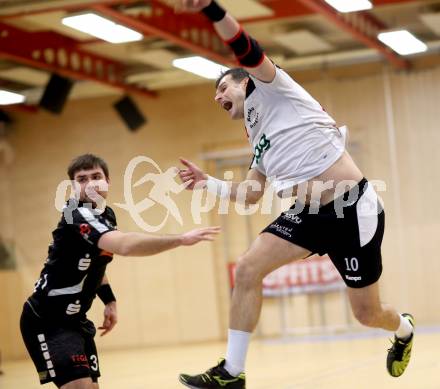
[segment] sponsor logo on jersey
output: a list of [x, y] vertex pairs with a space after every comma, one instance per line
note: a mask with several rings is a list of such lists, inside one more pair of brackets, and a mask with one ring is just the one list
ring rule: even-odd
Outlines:
[[254, 148], [254, 150], [255, 160], [257, 164], [259, 163], [263, 155], [266, 151], [270, 149], [271, 145], [270, 141], [264, 133], [260, 138], [257, 145]]
[[271, 225], [270, 228], [274, 229], [279, 233], [283, 235], [288, 237], [292, 237], [291, 233], [293, 229], [285, 226], [283, 226], [277, 223], [275, 223]]
[[84, 363], [84, 362], [88, 364], [88, 360], [86, 355], [85, 354], [81, 354], [79, 355], [72, 355], [71, 357], [73, 362], [78, 363]]
[[345, 275], [345, 277], [347, 280], [357, 282], [362, 280], [362, 277], [360, 276], [353, 276], [355, 277], [351, 276]]
[[82, 223], [80, 226], [80, 231], [81, 235], [87, 238], [91, 231], [90, 225], [86, 223]]
[[84, 271], [88, 269], [90, 267], [91, 263], [91, 259], [89, 254], [86, 254], [85, 257], [80, 259], [78, 264], [78, 268], [80, 271]]
[[300, 224], [302, 221], [302, 220], [299, 216], [289, 212], [285, 212], [282, 217], [283, 219], [287, 220], [296, 224]]
[[254, 109], [256, 108], [252, 107], [248, 109], [246, 119], [249, 124], [249, 126], [251, 129], [255, 127], [258, 124], [259, 120], [259, 113]]

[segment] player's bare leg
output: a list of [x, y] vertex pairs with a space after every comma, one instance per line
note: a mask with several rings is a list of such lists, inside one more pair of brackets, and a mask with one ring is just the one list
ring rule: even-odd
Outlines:
[[360, 323], [366, 326], [380, 328], [395, 332], [395, 337], [392, 347], [388, 350], [387, 363], [387, 369], [390, 375], [397, 377], [403, 374], [410, 360], [413, 341], [413, 335], [415, 322], [413, 317], [409, 314], [399, 314], [394, 308], [387, 304], [383, 304], [380, 300], [379, 286], [378, 282], [366, 287], [357, 289], [352, 288], [348, 288], [347, 291], [354, 315]]
[[261, 233], [252, 244], [250, 248], [238, 259], [235, 276], [235, 284], [232, 299], [230, 318], [230, 328], [242, 331], [251, 332], [255, 329], [260, 315], [262, 302], [262, 282], [264, 277], [276, 269], [294, 260], [303, 258], [310, 254], [308, 250], [293, 244], [269, 233]]
[[98, 387], [95, 387], [93, 382], [91, 378], [87, 377], [88, 378], [83, 378], [72, 381], [60, 387], [60, 389], [98, 389]]
[[307, 250], [269, 233], [261, 233], [246, 252], [238, 259], [230, 315], [230, 326], [228, 336], [228, 344], [226, 358], [221, 360], [218, 365], [201, 374], [193, 376], [183, 374], [179, 376], [181, 383], [191, 388], [213, 388], [236, 389], [245, 388], [244, 366], [251, 333], [255, 329], [260, 315], [262, 303], [262, 282], [264, 277], [274, 270], [296, 259], [304, 258], [311, 253]]

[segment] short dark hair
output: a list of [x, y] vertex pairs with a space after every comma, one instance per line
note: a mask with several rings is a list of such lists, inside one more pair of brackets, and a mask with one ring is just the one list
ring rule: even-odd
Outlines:
[[83, 154], [73, 159], [69, 165], [67, 171], [67, 173], [70, 179], [73, 180], [76, 172], [83, 170], [88, 170], [100, 167], [103, 171], [107, 180], [109, 177], [109, 172], [107, 164], [104, 160], [97, 156], [92, 154]]
[[225, 76], [230, 75], [232, 79], [236, 82], [240, 82], [244, 79], [249, 77], [249, 74], [245, 69], [241, 68], [231, 68], [221, 73], [219, 77], [217, 78], [215, 86], [217, 89], [221, 81]]

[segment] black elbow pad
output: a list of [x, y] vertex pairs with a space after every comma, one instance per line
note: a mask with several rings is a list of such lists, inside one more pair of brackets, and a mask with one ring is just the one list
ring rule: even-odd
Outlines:
[[256, 40], [251, 37], [245, 32], [240, 28], [239, 32], [231, 39], [226, 42], [231, 48], [240, 64], [246, 67], [255, 67], [261, 64], [264, 58], [264, 53], [262, 49]]

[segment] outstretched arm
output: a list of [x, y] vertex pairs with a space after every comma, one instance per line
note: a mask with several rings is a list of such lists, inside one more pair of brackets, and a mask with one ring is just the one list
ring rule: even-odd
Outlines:
[[233, 17], [213, 0], [176, 0], [176, 10], [179, 12], [203, 12], [213, 23], [214, 27], [218, 34], [231, 48], [240, 64], [251, 74], [258, 79], [265, 82], [270, 82], [274, 79], [276, 71], [275, 66], [267, 56], [263, 52], [257, 41], [250, 37]]
[[202, 241], [213, 241], [215, 236], [219, 233], [220, 227], [208, 227], [193, 230], [181, 235], [157, 235], [142, 233], [131, 232], [127, 233], [115, 230], [102, 235], [98, 242], [98, 247], [106, 251], [123, 256], [149, 256], [181, 246], [191, 246]]
[[252, 168], [249, 170], [245, 180], [240, 182], [228, 182], [217, 179], [206, 174], [195, 164], [182, 158], [180, 160], [185, 167], [186, 168], [179, 171], [179, 175], [182, 181], [187, 185], [187, 189], [204, 188], [220, 197], [230, 197], [230, 200], [248, 205], [256, 203], [261, 198], [264, 193], [266, 177], [257, 170]]

